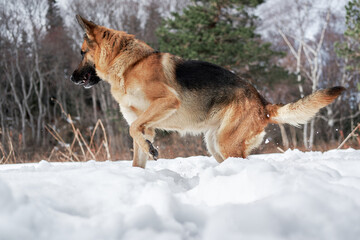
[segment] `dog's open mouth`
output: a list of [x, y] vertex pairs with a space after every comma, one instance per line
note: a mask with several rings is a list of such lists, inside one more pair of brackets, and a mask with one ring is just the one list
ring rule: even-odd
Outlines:
[[82, 86], [87, 89], [88, 89], [95, 85], [101, 81], [101, 79], [97, 76], [95, 68], [93, 66], [87, 65], [79, 70], [75, 70], [72, 75], [70, 79], [73, 82], [77, 85]]
[[86, 73], [84, 77], [78, 84], [79, 85], [85, 87], [83, 88], [87, 88], [87, 89], [92, 87], [92, 84], [90, 82], [91, 77], [91, 73]]
[[89, 81], [91, 77], [91, 73], [86, 73], [84, 76], [84, 77], [80, 83], [82, 85], [83, 85], [89, 82]]

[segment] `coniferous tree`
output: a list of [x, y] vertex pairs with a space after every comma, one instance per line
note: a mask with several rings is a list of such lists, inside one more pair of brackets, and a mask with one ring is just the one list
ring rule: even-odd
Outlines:
[[[46, 15], [45, 35], [41, 42], [40, 47], [41, 54], [40, 55], [42, 64], [41, 65], [42, 71], [47, 74], [44, 75], [44, 98], [43, 102], [45, 107], [49, 108], [49, 104], [54, 104], [51, 100], [51, 98], [55, 98], [62, 103], [66, 111], [71, 113], [75, 112], [71, 97], [72, 91], [71, 84], [69, 80], [70, 76], [80, 57], [79, 51], [74, 52], [71, 46], [71, 40], [65, 27], [64, 21], [61, 15], [57, 0], [48, 0], [48, 7]], [[69, 104], [65, 103], [69, 100]]]
[[56, 0], [48, 0], [48, 7], [46, 15], [46, 34], [44, 38], [44, 42], [43, 43], [45, 47], [44, 50], [51, 53], [51, 55], [57, 55], [57, 58], [61, 54], [68, 49], [68, 47], [64, 48], [64, 46], [70, 46], [70, 40], [65, 29], [63, 20]]
[[63, 20], [60, 15], [56, 0], [48, 0], [48, 8], [46, 16], [46, 27], [47, 31], [54, 31], [59, 27], [63, 27]]
[[263, 2], [262, 0], [193, 0], [191, 5], [184, 9], [182, 13], [172, 13], [172, 17], [164, 21], [162, 25], [158, 30], [159, 42], [160, 50], [170, 52], [188, 59], [195, 59], [207, 61], [229, 68], [238, 73], [245, 74], [258, 81], [262, 81], [262, 77], [272, 78], [274, 82], [287, 77], [286, 71], [271, 64], [270, 63], [272, 56], [280, 56], [281, 53], [273, 51], [270, 44], [262, 42], [260, 37], [255, 31], [257, 24], [257, 17], [251, 13], [257, 5]]
[[[336, 50], [339, 56], [345, 59], [346, 69], [351, 75], [356, 74], [357, 76], [360, 72], [360, 0], [351, 0], [346, 6], [346, 22], [347, 28], [344, 34], [345, 38], [343, 42], [335, 44]], [[360, 84], [358, 81], [357, 87], [360, 92]]]
[[151, 1], [146, 7], [147, 13], [148, 11], [148, 16], [145, 24], [144, 31], [144, 40], [154, 48], [156, 49], [159, 47], [158, 43], [158, 39], [156, 35], [156, 30], [160, 25], [162, 20], [161, 15], [159, 11], [159, 3], [155, 1]]

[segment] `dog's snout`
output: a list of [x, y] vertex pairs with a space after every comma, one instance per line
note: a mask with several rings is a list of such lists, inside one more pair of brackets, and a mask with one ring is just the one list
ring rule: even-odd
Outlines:
[[79, 85], [82, 83], [80, 82], [79, 82], [77, 77], [73, 75], [75, 74], [73, 73], [70, 77], [70, 79], [74, 84]]
[[78, 69], [74, 70], [70, 77], [70, 79], [75, 85], [84, 86], [85, 88], [89, 88], [94, 85], [101, 81], [101, 80], [96, 74], [95, 66], [92, 64], [86, 63], [88, 64], [80, 65]]

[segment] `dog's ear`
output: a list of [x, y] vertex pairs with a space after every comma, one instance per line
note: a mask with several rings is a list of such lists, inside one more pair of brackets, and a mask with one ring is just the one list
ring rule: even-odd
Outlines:
[[97, 26], [94, 22], [90, 21], [87, 20], [79, 15], [76, 15], [76, 18], [79, 24], [83, 29], [89, 38], [91, 39], [93, 35], [93, 31]]

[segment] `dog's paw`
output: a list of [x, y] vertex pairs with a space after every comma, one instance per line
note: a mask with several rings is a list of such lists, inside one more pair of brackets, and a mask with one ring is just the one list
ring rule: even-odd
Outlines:
[[147, 144], [148, 142], [149, 148], [149, 152], [152, 156], [154, 160], [157, 160], [158, 158], [158, 152], [157, 150], [149, 140], [146, 140]]

